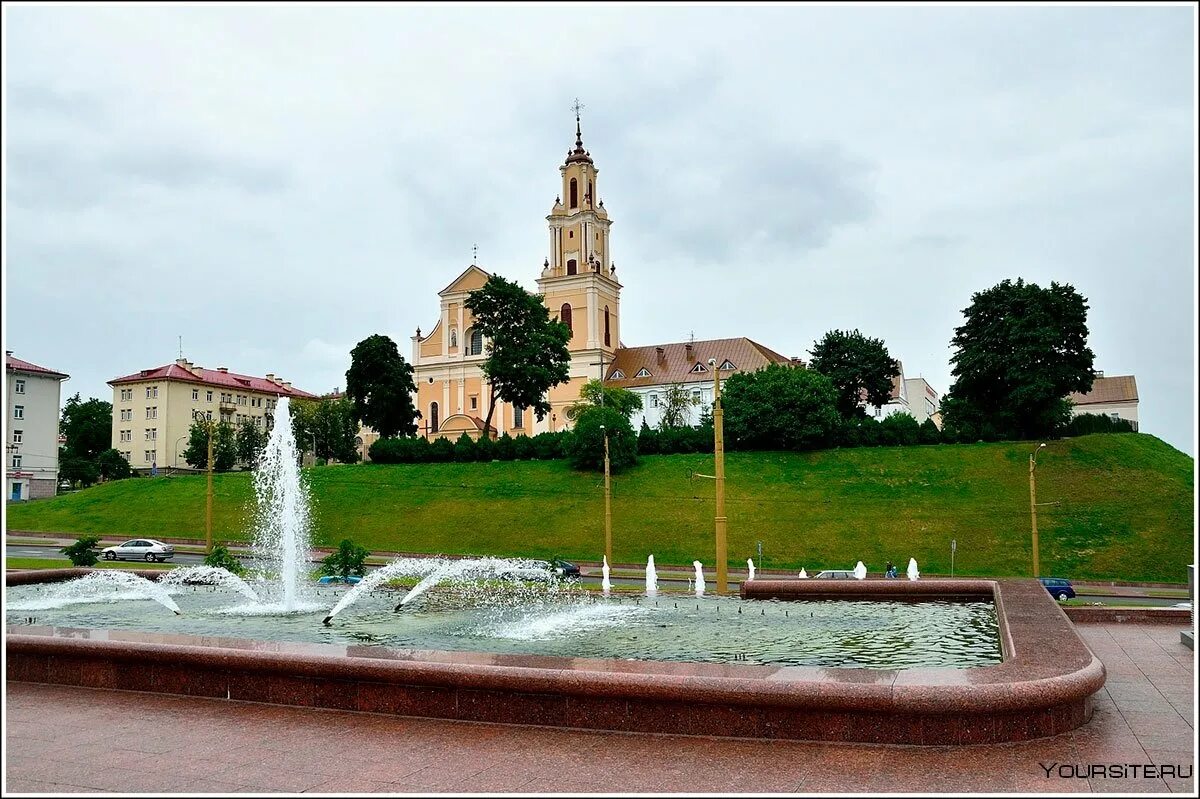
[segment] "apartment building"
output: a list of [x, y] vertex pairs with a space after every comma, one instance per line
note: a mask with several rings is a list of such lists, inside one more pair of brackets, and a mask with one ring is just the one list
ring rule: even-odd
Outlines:
[[189, 468], [184, 459], [190, 429], [196, 414], [235, 425], [252, 424], [267, 428], [279, 398], [318, 399], [313, 395], [272, 374], [257, 378], [230, 372], [228, 368], [206, 369], [181, 358], [169, 365], [145, 370], [108, 381], [113, 390], [112, 446], [123, 454], [135, 471], [144, 472], [165, 468], [184, 470]]
[[15, 501], [54, 496], [57, 489], [59, 466], [59, 428], [61, 408], [61, 382], [70, 378], [66, 374], [13, 357], [12, 351], [6, 351], [6, 441], [5, 474], [6, 498]]

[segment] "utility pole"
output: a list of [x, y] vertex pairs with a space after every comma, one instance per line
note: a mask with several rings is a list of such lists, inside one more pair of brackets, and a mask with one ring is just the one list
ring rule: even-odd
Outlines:
[[607, 560], [611, 568], [613, 563], [611, 518], [611, 490], [609, 440], [607, 430], [602, 424], [601, 429], [604, 436], [604, 464], [605, 486], [605, 552]]
[[1030, 454], [1029, 467], [1030, 507], [1032, 535], [1032, 547], [1033, 575], [1037, 579], [1040, 575], [1038, 530], [1037, 523], [1037, 511], [1035, 473], [1037, 452], [1047, 445], [1042, 443]]
[[716, 485], [715, 498], [715, 527], [716, 549], [716, 592], [721, 595], [728, 593], [727, 576], [727, 558], [726, 525], [724, 494], [724, 480], [723, 411], [720, 401], [720, 390], [719, 371], [716, 367], [716, 360], [710, 358], [708, 362], [713, 369], [714, 379], [713, 417], [714, 425], [714, 452]]

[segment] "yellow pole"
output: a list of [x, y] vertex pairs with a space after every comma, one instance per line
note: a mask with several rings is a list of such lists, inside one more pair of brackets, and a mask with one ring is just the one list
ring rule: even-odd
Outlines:
[[605, 452], [604, 464], [605, 476], [605, 552], [609, 566], [612, 567], [613, 563], [611, 517], [611, 492], [609, 446], [609, 439], [606, 431], [604, 438]]
[[206, 552], [211, 554], [213, 546], [212, 530], [213, 484], [214, 457], [213, 450], [213, 424], [210, 419], [207, 424], [208, 436], [207, 459], [207, 485], [206, 508]]
[[714, 399], [713, 406], [715, 471], [716, 485], [715, 531], [716, 545], [716, 593], [725, 595], [728, 591], [727, 576], [727, 558], [726, 525], [724, 494], [723, 410], [720, 401], [719, 371], [714, 362], [710, 361], [714, 374]]
[[1037, 524], [1035, 473], [1036, 462], [1035, 457], [1036, 451], [1030, 455], [1029, 475], [1030, 497], [1030, 506], [1032, 533], [1033, 576], [1036, 578], [1040, 576], [1038, 531]]

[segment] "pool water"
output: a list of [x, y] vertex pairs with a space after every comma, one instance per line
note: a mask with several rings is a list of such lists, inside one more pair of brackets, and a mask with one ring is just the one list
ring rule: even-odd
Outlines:
[[284, 615], [255, 615], [243, 595], [207, 586], [174, 588], [171, 595], [182, 612], [177, 616], [156, 601], [136, 598], [115, 598], [62, 605], [52, 600], [53, 585], [6, 588], [6, 618], [14, 633], [24, 624], [64, 627], [99, 628], [275, 641], [367, 645], [396, 648], [531, 654], [589, 658], [881, 669], [928, 667], [970, 668], [1001, 663], [1002, 653], [994, 603], [936, 600], [909, 602], [852, 600], [770, 601], [678, 594], [603, 597], [581, 589], [523, 589], [513, 594], [437, 589], [395, 612], [404, 590], [376, 590], [345, 609], [326, 627], [321, 621], [349, 587], [324, 585], [312, 592], [319, 611]]

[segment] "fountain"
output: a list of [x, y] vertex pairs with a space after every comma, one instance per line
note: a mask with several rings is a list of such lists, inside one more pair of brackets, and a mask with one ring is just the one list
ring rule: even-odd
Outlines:
[[602, 559], [602, 590], [603, 594], [607, 595], [611, 592], [610, 573], [610, 568], [605, 554]]
[[692, 562], [695, 570], [695, 593], [697, 597], [703, 596], [705, 591], [705, 583], [702, 571], [702, 564], [699, 560]]
[[909, 580], [917, 580], [920, 576], [915, 558], [910, 558], [907, 568], [907, 576]]
[[179, 616], [180, 610], [165, 588], [139, 575], [122, 571], [97, 571], [74, 580], [52, 586], [44, 596], [7, 603], [8, 608], [14, 610], [44, 610], [62, 608], [71, 605], [134, 599], [152, 599]]
[[255, 603], [259, 603], [260, 599], [255, 592], [242, 578], [223, 568], [208, 566], [199, 565], [193, 566], [178, 567], [164, 574], [158, 581], [158, 585], [166, 587], [174, 587], [179, 588], [186, 585], [198, 584], [215, 585], [232, 589], [238, 592]]
[[646, 569], [646, 594], [649, 596], [655, 596], [657, 593], [657, 574], [654, 563], [654, 557], [651, 553], [648, 558]]
[[867, 569], [863, 562], [859, 560], [853, 571], [853, 575], [855, 579], [862, 580], [866, 578], [867, 574]]
[[747, 560], [749, 574], [748, 581], [753, 581], [755, 578], [755, 568], [752, 558]]
[[798, 575], [799, 579], [807, 579], [808, 577], [806, 570], [803, 567]]

